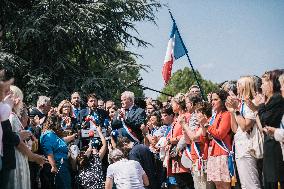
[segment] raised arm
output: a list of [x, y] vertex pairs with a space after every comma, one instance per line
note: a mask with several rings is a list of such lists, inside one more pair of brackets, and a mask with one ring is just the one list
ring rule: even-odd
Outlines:
[[96, 128], [100, 138], [102, 142], [102, 146], [99, 152], [99, 156], [101, 160], [102, 160], [107, 150], [107, 143], [105, 137], [103, 135], [102, 130], [100, 126], [97, 126]]

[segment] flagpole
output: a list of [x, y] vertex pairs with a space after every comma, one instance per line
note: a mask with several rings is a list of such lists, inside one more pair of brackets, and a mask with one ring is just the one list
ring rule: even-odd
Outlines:
[[[201, 85], [197, 77], [197, 75], [194, 69], [190, 59], [188, 53], [187, 49], [183, 41], [179, 31], [178, 28], [178, 27], [176, 27], [177, 31], [178, 34], [181, 40], [182, 45], [184, 49], [186, 49], [185, 53], [186, 55], [192, 70], [196, 81], [197, 81], [197, 85], [199, 86], [201, 93], [202, 99], [205, 100], [206, 100], [204, 94], [203, 90], [202, 89]], [[168, 10], [172, 20], [176, 26], [177, 26], [177, 25], [170, 10]]]

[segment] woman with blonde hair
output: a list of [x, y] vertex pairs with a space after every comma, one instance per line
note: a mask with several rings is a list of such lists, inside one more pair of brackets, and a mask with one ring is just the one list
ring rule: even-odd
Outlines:
[[63, 130], [75, 131], [76, 130], [77, 120], [73, 114], [72, 109], [72, 104], [68, 100], [64, 100], [60, 102], [58, 108], [58, 114], [61, 118], [61, 126]]
[[192, 177], [189, 171], [189, 169], [185, 168], [181, 163], [181, 158], [178, 153], [177, 146], [179, 142], [183, 135], [182, 126], [179, 122], [181, 118], [185, 117], [185, 121], [188, 123], [189, 118], [189, 114], [186, 113], [186, 109], [185, 96], [183, 93], [179, 93], [174, 97], [172, 98], [171, 103], [173, 111], [176, 114], [174, 120], [172, 124], [172, 128], [167, 137], [168, 144], [167, 148], [168, 148], [169, 157], [167, 161], [167, 171], [168, 181], [171, 189], [172, 188], [178, 188], [189, 187], [189, 188], [193, 187], [193, 182]]
[[[13, 170], [10, 175], [8, 188], [15, 188], [28, 189], [31, 187], [30, 182], [30, 173], [28, 161], [28, 157], [24, 154], [22, 153], [16, 148], [15, 152], [16, 162], [16, 169]], [[20, 116], [21, 111], [23, 107], [23, 94], [21, 90], [17, 87], [12, 85], [10, 87], [10, 91], [12, 98], [14, 102], [14, 106], [12, 108], [13, 112], [10, 115], [9, 120], [10, 120], [13, 132], [17, 133], [23, 141], [31, 137], [31, 132], [27, 131], [25, 131], [21, 122], [19, 118]]]
[[254, 113], [248, 106], [245, 101], [247, 99], [254, 101], [255, 94], [255, 83], [252, 77], [248, 76], [245, 76], [240, 78], [237, 82], [237, 92], [238, 96], [235, 96], [232, 92], [227, 99], [226, 105], [231, 114], [231, 130], [235, 133], [234, 137], [235, 147], [235, 157], [241, 185], [242, 189], [260, 189], [261, 185], [259, 179], [259, 175], [257, 167], [257, 158], [261, 158], [263, 157], [258, 157], [253, 153], [251, 145], [253, 139], [250, 135], [252, 134], [252, 129], [258, 129], [256, 122], [256, 117]]

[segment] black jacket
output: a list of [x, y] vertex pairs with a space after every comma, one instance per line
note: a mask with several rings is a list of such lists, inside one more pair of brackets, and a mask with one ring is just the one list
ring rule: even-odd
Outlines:
[[[281, 150], [280, 143], [270, 136], [266, 135], [265, 134], [264, 140], [263, 171], [264, 177], [264, 181], [267, 182], [278, 182], [279, 180], [284, 183], [284, 163]], [[261, 122], [263, 126], [269, 126], [273, 127], [278, 128], [280, 127], [280, 123], [284, 112], [284, 100], [282, 96], [278, 93], [275, 93], [271, 98], [266, 104], [261, 104], [259, 108], [258, 114]]]
[[5, 121], [1, 122], [1, 124], [3, 132], [3, 139], [2, 137], [3, 145], [3, 153], [2, 162], [3, 166], [2, 169], [5, 170], [9, 170], [14, 169], [16, 168], [15, 149], [14, 147], [19, 145], [20, 141], [20, 139], [18, 135], [12, 131], [11, 122], [8, 120]]
[[[146, 115], [145, 110], [134, 105], [128, 113], [125, 122], [126, 126], [132, 129], [132, 130], [137, 136], [140, 142], [144, 139], [143, 138], [142, 132], [140, 128], [143, 123], [144, 123], [146, 119]], [[118, 118], [117, 120], [118, 115], [116, 115], [114, 120], [112, 122], [112, 129], [118, 129], [123, 127], [122, 124], [122, 123]]]

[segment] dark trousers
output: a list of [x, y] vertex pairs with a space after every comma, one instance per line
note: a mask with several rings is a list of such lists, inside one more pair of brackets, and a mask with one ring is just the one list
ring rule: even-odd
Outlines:
[[39, 180], [39, 173], [40, 167], [37, 163], [33, 162], [29, 162], [30, 175], [31, 189], [38, 189], [39, 183], [38, 184]]
[[42, 189], [53, 189], [55, 188], [54, 183], [54, 174], [51, 173], [51, 168], [50, 164], [44, 164], [43, 167], [40, 172], [41, 188]]
[[178, 174], [174, 174], [174, 176], [177, 182], [178, 187], [182, 189], [194, 189], [194, 184], [193, 179], [191, 173], [176, 173]]
[[[264, 182], [264, 189], [278, 189], [278, 182]], [[284, 189], [284, 182], [281, 182], [280, 184], [280, 188], [283, 189]]]
[[8, 184], [10, 174], [11, 170], [1, 170], [0, 173], [0, 188], [2, 189], [6, 189]]

